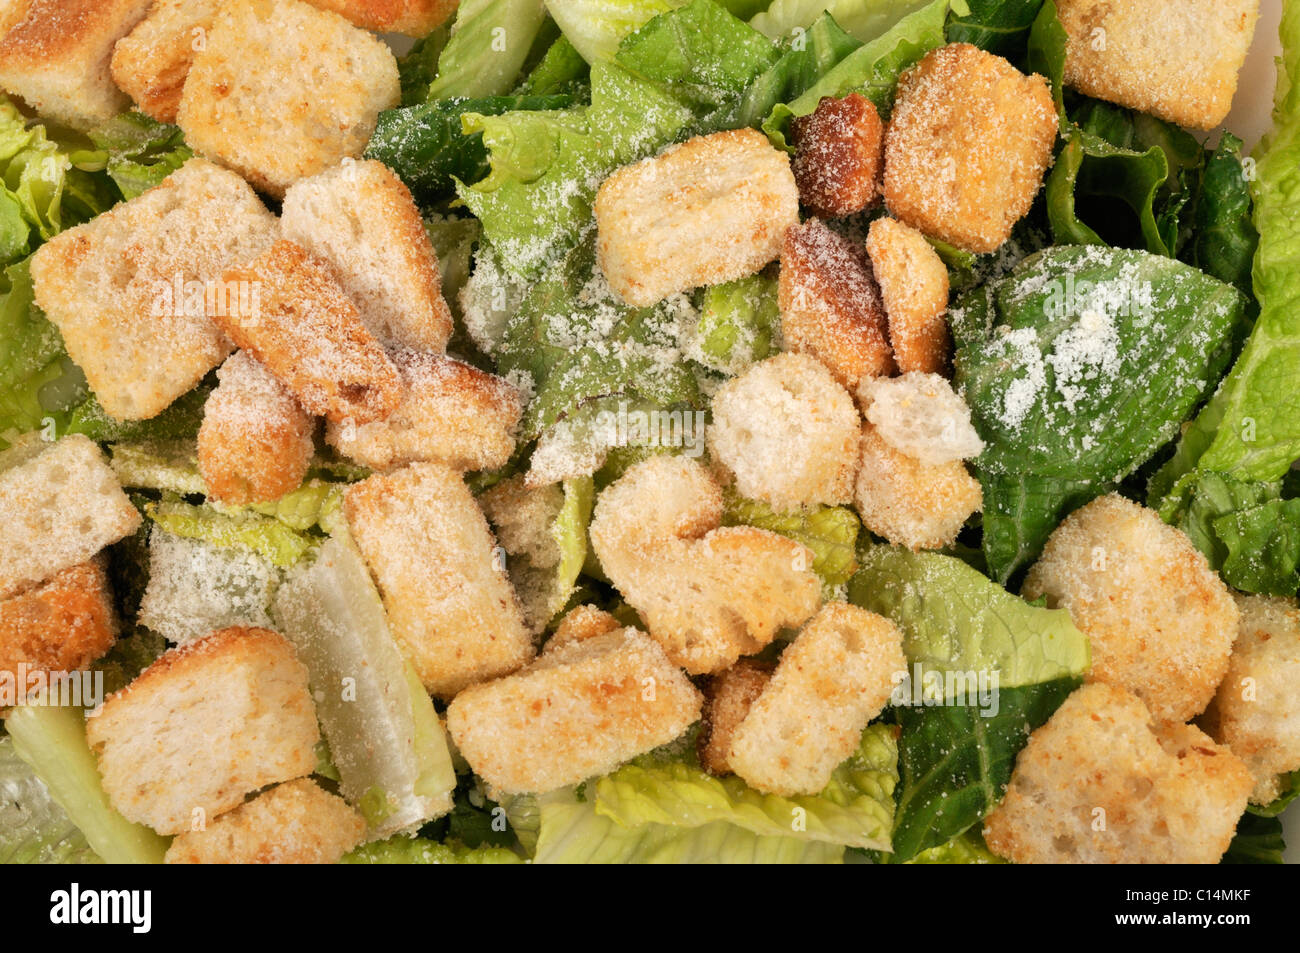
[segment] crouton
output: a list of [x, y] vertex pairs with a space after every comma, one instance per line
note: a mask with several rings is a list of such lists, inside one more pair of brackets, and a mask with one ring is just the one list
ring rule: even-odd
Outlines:
[[858, 392], [866, 417], [883, 439], [893, 447], [927, 465], [937, 465], [974, 458], [983, 451], [984, 445], [971, 422], [970, 409], [945, 378], [933, 373], [909, 372], [899, 377], [870, 379], [863, 382]]
[[839, 385], [824, 366], [808, 355], [782, 354], [760, 362], [723, 385], [713, 397], [713, 422], [709, 430], [709, 443], [712, 454], [734, 474], [737, 489], [746, 497], [767, 502], [784, 511], [815, 504], [839, 504], [851, 501], [857, 466], [860, 418], [851, 396]]
[[447, 699], [473, 683], [511, 673], [533, 658], [533, 644], [485, 518], [459, 473], [439, 464], [417, 463], [387, 475], [377, 475], [347, 488], [343, 510], [358, 547], [377, 578], [394, 637], [403, 648], [429, 692]]
[[396, 60], [385, 43], [330, 11], [319, 10], [299, 0], [228, 0], [216, 14], [202, 49], [196, 52], [183, 89], [176, 120], [192, 149], [239, 172], [257, 187], [279, 198], [293, 182], [332, 167], [346, 156], [359, 157], [375, 128], [379, 112], [400, 102], [400, 87]]
[[11, 22], [0, 39], [0, 87], [17, 95], [44, 118], [55, 120], [81, 129], [108, 120], [127, 107], [127, 99], [115, 84], [110, 74], [110, 60], [115, 43], [148, 13], [149, 0], [14, 0], [3, 19]]
[[1226, 673], [1239, 621], [1238, 609], [1224, 583], [1184, 533], [1164, 523], [1154, 511], [1111, 493], [1090, 503], [1068, 516], [1049, 538], [1039, 561], [1030, 570], [1021, 591], [1030, 600], [1045, 596], [1050, 607], [1068, 609], [1075, 624], [1089, 637], [1093, 663], [1088, 678], [1128, 689], [1140, 698], [1158, 721], [1184, 722], [1203, 711]]
[[452, 330], [452, 315], [442, 295], [438, 261], [420, 214], [405, 184], [381, 162], [346, 159], [339, 165], [292, 185], [285, 194], [281, 220], [282, 234], [328, 263], [373, 334], [387, 347], [403, 346], [428, 351], [444, 351]]
[[345, 456], [373, 470], [381, 471], [418, 461], [434, 461], [462, 471], [494, 470], [506, 464], [515, 449], [514, 432], [523, 411], [519, 392], [503, 379], [443, 355], [400, 349], [389, 354], [403, 384], [401, 403], [385, 419], [364, 424], [352, 422], [330, 423], [326, 429], [326, 441]]
[[224, 360], [232, 348], [209, 318], [239, 305], [240, 291], [233, 294], [220, 280], [226, 269], [258, 257], [275, 239], [277, 223], [241, 178], [201, 159], [192, 159], [154, 188], [76, 228], [64, 231], [39, 248], [31, 262], [36, 302], [59, 329], [71, 358], [82, 370], [106, 414], [121, 420], [148, 419], [158, 414]]
[[707, 679], [704, 688], [704, 704], [700, 731], [697, 737], [697, 753], [701, 766], [709, 773], [719, 776], [733, 774], [728, 758], [732, 742], [740, 725], [748, 714], [753, 704], [770, 680], [776, 665], [754, 659], [741, 659], [731, 667]]
[[61, 571], [34, 588], [0, 602], [0, 672], [8, 672], [18, 679], [18, 665], [24, 664], [28, 670], [63, 672], [86, 669], [111, 648], [118, 634], [118, 624], [105, 572], [104, 560], [101, 556]]
[[1237, 596], [1240, 620], [1227, 671], [1199, 724], [1219, 743], [1228, 745], [1245, 763], [1256, 780], [1251, 800], [1267, 805], [1282, 793], [1278, 775], [1300, 769], [1300, 700], [1294, 688], [1300, 679], [1300, 612], [1294, 600], [1259, 596]]
[[1017, 863], [1216, 863], [1227, 849], [1251, 787], [1250, 771], [1229, 749], [1219, 746], [1195, 727], [1177, 724], [1153, 728], [1151, 714], [1138, 698], [1118, 687], [1092, 683], [1076, 690], [1042, 727], [1033, 732], [1017, 759], [1004, 800], [987, 818], [983, 836], [992, 852]]
[[721, 490], [703, 466], [685, 457], [656, 455], [637, 463], [598, 496], [589, 530], [592, 547], [605, 574], [643, 618], [652, 637], [662, 645], [672, 661], [695, 675], [723, 670], [743, 655], [754, 654], [770, 643], [782, 627], [798, 626], [820, 605], [820, 582], [811, 570], [812, 552], [784, 536], [747, 526], [720, 528], [723, 507]]
[[307, 0], [314, 6], [340, 14], [356, 26], [379, 33], [396, 33], [418, 38], [425, 36], [449, 19], [457, 10], [459, 0]]
[[913, 550], [941, 548], [952, 544], [971, 515], [982, 508], [982, 487], [959, 460], [938, 464], [926, 464], [896, 449], [883, 439], [870, 422], [862, 430], [860, 466], [855, 487], [855, 504], [863, 525], [874, 534]]
[[241, 306], [212, 318], [237, 346], [245, 350], [285, 385], [308, 413], [325, 416], [330, 422], [363, 424], [384, 418], [396, 410], [402, 399], [401, 379], [396, 367], [362, 322], [356, 310], [332, 276], [328, 266], [291, 241], [280, 240], [245, 267], [232, 269], [225, 273], [226, 284], [246, 284], [259, 291], [249, 307]]
[[547, 653], [519, 673], [465, 689], [449, 705], [446, 724], [457, 748], [477, 774], [501, 793], [543, 793], [604, 774], [631, 758], [675, 739], [700, 717], [701, 696], [686, 676], [670, 662], [656, 642], [638, 629], [626, 628], [567, 645]]
[[885, 143], [884, 199], [892, 216], [928, 235], [976, 253], [994, 252], [1009, 236], [1012, 228], [1029, 210], [1050, 161], [1059, 123], [1049, 85], [1041, 76], [1025, 76], [1004, 59], [961, 42], [932, 51], [901, 77]]
[[811, 354], [823, 363], [841, 385], [853, 393], [863, 378], [894, 373], [895, 366], [886, 335], [885, 315], [864, 248], [835, 233], [817, 218], [787, 230], [782, 250], [778, 294], [784, 349]]
[[948, 269], [921, 232], [885, 216], [871, 223], [866, 245], [874, 276], [879, 286], [888, 324], [889, 340], [899, 372], [942, 373], [946, 369], [951, 342], [946, 317], [949, 289]]
[[165, 855], [165, 864], [332, 864], [362, 841], [366, 830], [365, 820], [341, 798], [325, 791], [310, 779], [303, 778], [274, 786], [233, 810], [218, 817], [204, 829], [185, 831], [174, 839]]
[[844, 217], [865, 210], [876, 203], [880, 196], [878, 185], [883, 163], [884, 129], [873, 102], [856, 91], [842, 98], [822, 97], [812, 114], [791, 120], [791, 131], [796, 153], [792, 165], [801, 203], [817, 215], [826, 218]]
[[717, 284], [754, 274], [778, 256], [786, 229], [798, 223], [798, 193], [787, 155], [772, 147], [764, 135], [750, 128], [695, 137], [656, 156], [621, 168], [602, 183], [595, 200], [599, 264], [611, 287], [624, 301], [636, 307], [648, 307], [674, 293], [701, 286]]
[[286, 638], [265, 629], [229, 628], [166, 652], [124, 689], [110, 696], [87, 720], [87, 739], [97, 756], [105, 792], [121, 815], [168, 835], [203, 827], [218, 815], [240, 806], [246, 795], [270, 784], [305, 776], [315, 768], [314, 746], [320, 738], [306, 672]]
[[552, 635], [543, 646], [543, 653], [550, 652], [568, 644], [584, 641], [613, 631], [623, 627], [615, 616], [593, 605], [581, 605], [575, 607], [563, 616]]
[[508, 557], [509, 576], [529, 631], [539, 636], [572, 595], [572, 583], [560, 580], [560, 568], [565, 555], [553, 530], [566, 501], [565, 489], [558, 484], [535, 487], [528, 486], [524, 474], [519, 474], [495, 484], [478, 497], [478, 502], [497, 535], [498, 540]]
[[313, 422], [285, 386], [242, 350], [228, 359], [217, 372], [219, 384], [206, 399], [197, 445], [199, 469], [210, 497], [232, 505], [274, 500], [299, 487], [314, 455]]
[[1058, 0], [1058, 14], [1067, 34], [1065, 84], [1093, 97], [1123, 105], [1193, 129], [1210, 130], [1227, 118], [1237, 86], [1237, 79], [1253, 37], [1259, 10], [1259, 0], [1183, 0], [1173, 5], [1164, 0], [1128, 0], [1124, 4], [1100, 0]]
[[197, 49], [206, 43], [206, 35], [223, 0], [154, 0], [147, 16], [114, 46], [111, 61], [111, 74], [118, 87], [130, 96], [139, 111], [161, 122], [175, 123], [183, 86]]
[[136, 531], [142, 519], [131, 503], [97, 445], [82, 435], [70, 435], [52, 444], [31, 448], [36, 452], [25, 461], [0, 472], [0, 599], [5, 599], [93, 557], [98, 551]]
[[732, 770], [756, 790], [783, 795], [816, 794], [825, 789], [836, 766], [856, 751], [868, 722], [882, 711], [896, 683], [894, 675], [907, 669], [900, 630], [889, 620], [845, 602], [824, 605], [783, 653], [773, 674], [736, 728], [726, 757]]

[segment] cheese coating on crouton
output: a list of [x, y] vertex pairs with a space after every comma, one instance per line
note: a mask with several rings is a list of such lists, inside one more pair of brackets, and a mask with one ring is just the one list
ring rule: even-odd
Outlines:
[[458, 7], [458, 0], [309, 0], [313, 6], [337, 12], [358, 27], [378, 33], [396, 33], [419, 38], [427, 35], [451, 17]]
[[816, 794], [825, 788], [836, 766], [855, 752], [868, 722], [882, 711], [893, 690], [895, 673], [906, 669], [901, 632], [890, 620], [846, 603], [825, 604], [783, 653], [776, 669], [735, 731], [727, 757], [732, 770], [757, 790], [784, 795]]
[[899, 377], [870, 379], [864, 381], [858, 392], [866, 417], [883, 439], [893, 447], [927, 465], [937, 465], [974, 458], [983, 451], [984, 445], [971, 421], [970, 409], [945, 378], [933, 373], [909, 372]]
[[1216, 863], [1227, 849], [1251, 786], [1250, 774], [1240, 759], [1193, 726], [1177, 724], [1154, 728], [1150, 713], [1138, 698], [1121, 688], [1092, 683], [1075, 691], [1043, 726], [1034, 731], [1018, 757], [1004, 801], [987, 817], [984, 832], [990, 850], [1017, 863]]
[[227, 360], [217, 372], [219, 383], [205, 402], [204, 415], [197, 439], [198, 464], [209, 497], [234, 505], [274, 500], [299, 487], [314, 455], [314, 422], [284, 385], [247, 353], [241, 350]]
[[864, 248], [837, 234], [816, 218], [788, 230], [782, 249], [778, 293], [784, 349], [813, 355], [827, 367], [838, 382], [853, 393], [865, 377], [893, 374], [895, 366], [886, 335], [885, 315]]
[[1222, 122], [1229, 113], [1240, 71], [1253, 37], [1259, 10], [1259, 0], [1128, 0], [1120, 4], [1109, 0], [1059, 0], [1058, 13], [1067, 35], [1064, 83], [1088, 95], [1139, 110], [1190, 128], [1209, 130]]
[[613, 173], [601, 186], [594, 201], [600, 266], [612, 289], [628, 304], [646, 308], [674, 293], [752, 275], [778, 256], [786, 229], [798, 223], [798, 193], [787, 155], [772, 147], [764, 135], [750, 128], [696, 137]]
[[340, 797], [326, 792], [312, 780], [303, 778], [277, 785], [216, 819], [204, 829], [183, 832], [173, 840], [165, 856], [166, 864], [334, 864], [363, 840], [366, 828], [365, 820]]
[[851, 501], [857, 465], [860, 419], [852, 398], [817, 360], [806, 355], [781, 354], [754, 365], [719, 389], [713, 399], [713, 422], [709, 430], [709, 445], [714, 455], [734, 474], [739, 493], [785, 510], [816, 504], [839, 504]]
[[64, 672], [87, 669], [112, 647], [118, 632], [118, 624], [106, 576], [103, 556], [99, 556], [59, 572], [37, 587], [0, 602], [0, 672], [9, 672], [18, 680], [20, 663], [30, 671]]
[[592, 546], [606, 575], [638, 612], [672, 661], [694, 674], [720, 671], [769, 644], [781, 628], [800, 625], [820, 604], [820, 583], [811, 569], [812, 552], [786, 537], [747, 526], [720, 528], [723, 507], [721, 490], [702, 465], [684, 457], [657, 455], [636, 464], [598, 496], [589, 530]]
[[1227, 587], [1183, 532], [1164, 523], [1154, 511], [1111, 493], [1090, 503], [1070, 515], [1050, 536], [1040, 560], [1031, 568], [1021, 591], [1030, 600], [1046, 595], [1050, 608], [1068, 608], [1076, 625], [1089, 637], [1093, 664], [1087, 678], [1123, 687], [1140, 697], [1158, 721], [1186, 721], [1204, 710], [1226, 672], [1240, 617]]
[[242, 805], [246, 795], [269, 784], [304, 776], [315, 768], [314, 746], [320, 739], [306, 671], [286, 638], [266, 629], [229, 628], [166, 652], [123, 690], [110, 696], [87, 720], [87, 739], [97, 756], [104, 788], [114, 807], [128, 819], [149, 825], [163, 835], [203, 828], [220, 814]]
[[919, 231], [885, 216], [871, 223], [866, 245], [874, 276], [879, 286], [888, 323], [889, 340], [899, 372], [943, 373], [947, 366], [951, 343], [946, 317], [949, 292], [948, 270], [937, 253]]
[[542, 655], [533, 664], [514, 675], [466, 689], [448, 707], [447, 726], [456, 746], [475, 772], [495, 789], [505, 793], [543, 793], [606, 773], [629, 759], [675, 739], [700, 717], [701, 697], [688, 678], [669, 661], [660, 646], [643, 632], [630, 627], [567, 645]]
[[147, 16], [113, 47], [111, 63], [112, 78], [119, 88], [131, 97], [139, 111], [161, 122], [175, 123], [184, 84], [194, 57], [196, 45], [206, 41], [206, 34], [223, 0], [155, 0]]
[[748, 714], [753, 704], [771, 679], [775, 664], [752, 659], [741, 659], [731, 667], [707, 679], [704, 688], [705, 699], [700, 733], [697, 738], [697, 753], [701, 766], [712, 775], [723, 776], [732, 773], [728, 757], [737, 730]]
[[515, 448], [514, 432], [523, 411], [519, 392], [503, 379], [447, 356], [400, 348], [389, 355], [402, 381], [402, 398], [394, 411], [383, 419], [363, 424], [348, 422], [327, 424], [326, 441], [343, 455], [374, 470], [385, 470], [416, 461], [435, 461], [462, 471], [493, 470], [505, 465]]
[[884, 197], [892, 216], [924, 233], [974, 252], [993, 252], [1009, 237], [1013, 225], [1029, 211], [1049, 163], [1058, 128], [1058, 118], [1048, 84], [1041, 76], [1024, 76], [1006, 60], [965, 43], [955, 43], [931, 52], [900, 78], [885, 145]]
[[533, 658], [534, 647], [487, 522], [460, 474], [438, 464], [418, 463], [389, 474], [374, 476], [347, 488], [343, 510], [357, 544], [379, 584], [393, 635], [431, 693], [448, 699], [469, 685], [515, 671]]
[[796, 151], [792, 166], [801, 202], [817, 215], [826, 218], [845, 217], [875, 205], [879, 198], [878, 182], [883, 164], [884, 128], [874, 104], [862, 94], [854, 92], [842, 98], [822, 97], [812, 114], [791, 120], [791, 132]]
[[567, 644], [579, 642], [622, 628], [617, 618], [610, 613], [589, 604], [575, 607], [563, 616], [553, 633], [543, 646], [543, 653], [553, 651]]
[[1294, 600], [1261, 596], [1237, 596], [1240, 620], [1227, 671], [1200, 723], [1217, 742], [1228, 745], [1246, 764], [1256, 781], [1251, 799], [1266, 805], [1281, 793], [1278, 775], [1300, 769], [1300, 696], [1295, 689], [1300, 682], [1300, 612]]

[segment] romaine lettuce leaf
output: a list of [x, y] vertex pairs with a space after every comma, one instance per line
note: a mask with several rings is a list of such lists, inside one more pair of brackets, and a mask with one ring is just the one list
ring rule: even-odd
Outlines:
[[197, 445], [193, 440], [180, 440], [125, 442], [109, 445], [110, 460], [119, 481], [124, 487], [165, 491], [181, 494], [203, 494], [207, 490], [198, 468]]
[[140, 442], [156, 440], [196, 439], [203, 417], [204, 404], [215, 385], [215, 375], [211, 375], [201, 384], [180, 397], [154, 418], [138, 421], [119, 421], [107, 414], [92, 393], [70, 411], [67, 424], [60, 432], [82, 434], [98, 442]]
[[395, 835], [385, 840], [372, 842], [361, 846], [344, 856], [340, 862], [346, 864], [520, 864], [524, 862], [517, 854], [507, 848], [487, 846], [471, 848], [454, 841], [439, 842], [423, 838]]
[[589, 95], [589, 67], [581, 55], [567, 38], [562, 35], [551, 44], [543, 56], [515, 90], [515, 94], [523, 96]]
[[763, 502], [746, 499], [729, 487], [724, 492], [723, 524], [727, 526], [748, 525], [780, 534], [807, 546], [813, 553], [813, 562], [810, 568], [821, 578], [826, 595], [830, 597], [851, 578], [857, 569], [856, 546], [861, 524], [855, 513], [847, 507], [815, 506], [788, 512], [779, 512]]
[[779, 330], [779, 315], [776, 279], [765, 274], [759, 274], [704, 289], [702, 297], [691, 356], [709, 368], [730, 375], [738, 374], [752, 364], [776, 353]]
[[987, 847], [979, 831], [969, 828], [966, 832], [941, 845], [921, 851], [905, 863], [914, 864], [1003, 864], [1004, 860], [991, 852]]
[[752, 26], [773, 40], [790, 39], [799, 35], [796, 31], [807, 31], [824, 15], [829, 15], [838, 26], [859, 42], [869, 42], [884, 33], [903, 17], [924, 5], [928, 0], [775, 0], [765, 11], [756, 15], [749, 21]]
[[438, 57], [436, 78], [430, 84], [426, 97], [429, 101], [457, 97], [483, 97], [498, 96], [513, 88], [534, 41], [545, 20], [546, 12], [541, 0], [463, 0], [459, 6], [449, 39]]
[[121, 193], [123, 199], [128, 200], [155, 186], [190, 159], [194, 154], [185, 144], [181, 130], [176, 126], [158, 122], [140, 113], [132, 111], [121, 114], [87, 133], [97, 147], [106, 153], [106, 171]]
[[591, 65], [612, 60], [622, 40], [655, 16], [681, 5], [687, 0], [546, 0], [546, 7], [568, 41]]
[[1225, 864], [1285, 864], [1284, 853], [1286, 848], [1282, 823], [1277, 817], [1263, 816], [1248, 812], [1238, 822], [1235, 834], [1220, 863]]
[[1258, 506], [1230, 513], [1214, 520], [1212, 528], [1225, 547], [1227, 554], [1220, 572], [1228, 584], [1241, 591], [1279, 596], [1295, 596], [1300, 584], [1300, 499], [1269, 501]]
[[972, 44], [1016, 62], [1023, 51], [1032, 26], [1043, 5], [1043, 0], [968, 0], [970, 11], [969, 15], [951, 17], [947, 27], [948, 42], [963, 42]]
[[100, 859], [90, 848], [84, 836], [50, 795], [49, 789], [17, 755], [12, 738], [0, 734], [0, 864], [102, 863]]
[[450, 24], [444, 24], [414, 43], [405, 55], [398, 58], [399, 79], [401, 90], [400, 105], [409, 106], [425, 102], [428, 98], [429, 87], [437, 75], [438, 61], [450, 35]]
[[1217, 148], [1207, 161], [1194, 211], [1193, 232], [1187, 260], [1215, 278], [1233, 285], [1248, 296], [1252, 293], [1251, 272], [1260, 237], [1251, 218], [1252, 203], [1247, 172], [1243, 162], [1241, 140], [1225, 131]]
[[229, 513], [220, 511], [210, 505], [197, 505], [166, 499], [146, 504], [145, 515], [165, 531], [179, 537], [202, 540], [219, 547], [243, 547], [251, 550], [283, 569], [294, 565], [311, 549], [312, 541], [277, 519], [250, 512]]

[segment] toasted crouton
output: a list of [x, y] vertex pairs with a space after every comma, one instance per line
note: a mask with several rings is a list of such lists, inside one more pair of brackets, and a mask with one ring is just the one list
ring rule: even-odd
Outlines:
[[1282, 793], [1278, 776], [1300, 769], [1300, 701], [1295, 688], [1300, 681], [1300, 612], [1294, 600], [1259, 596], [1238, 596], [1240, 623], [1226, 674], [1199, 723], [1217, 742], [1228, 745], [1246, 764], [1256, 781], [1251, 800], [1265, 805]]
[[937, 465], [977, 457], [985, 447], [972, 424], [969, 407], [944, 378], [934, 373], [909, 372], [898, 377], [865, 380], [858, 392], [866, 417], [883, 439], [893, 447], [927, 465]]
[[855, 488], [855, 504], [864, 526], [876, 535], [914, 550], [942, 548], [953, 543], [967, 520], [982, 507], [982, 489], [980, 483], [970, 475], [961, 460], [939, 464], [926, 464], [896, 449], [883, 439], [870, 422], [862, 430], [860, 467]]
[[105, 547], [136, 531], [142, 518], [123, 491], [116, 476], [97, 445], [82, 435], [71, 435], [38, 449], [26, 460], [0, 473], [0, 599], [5, 599], [68, 568], [84, 563]]
[[237, 346], [245, 349], [288, 388], [306, 411], [338, 423], [364, 424], [384, 418], [396, 409], [402, 398], [401, 379], [395, 366], [362, 322], [354, 306], [334, 280], [328, 266], [291, 241], [280, 240], [246, 267], [227, 270], [224, 281], [229, 285], [247, 284], [259, 292], [248, 308], [242, 304], [213, 319]]
[[786, 537], [748, 526], [719, 528], [723, 509], [721, 491], [703, 466], [685, 457], [655, 455], [633, 466], [598, 496], [588, 534], [603, 571], [645, 621], [651, 635], [662, 645], [672, 661], [694, 674], [719, 671], [768, 645], [781, 628], [800, 625], [820, 604], [820, 583], [811, 569], [812, 552]]
[[345, 456], [374, 470], [384, 470], [418, 461], [438, 462], [462, 471], [493, 470], [506, 464], [515, 448], [514, 432], [523, 411], [519, 392], [505, 380], [467, 364], [439, 354], [400, 349], [389, 354], [400, 375], [403, 387], [401, 401], [393, 412], [382, 420], [359, 425], [354, 422], [329, 423], [325, 440]]
[[458, 0], [308, 0], [316, 7], [337, 12], [358, 27], [380, 33], [396, 33], [414, 37], [424, 37], [451, 17], [458, 7]]
[[479, 496], [478, 501], [508, 558], [509, 576], [529, 630], [534, 635], [540, 635], [568, 601], [573, 592], [572, 579], [561, 579], [561, 565], [566, 556], [554, 529], [566, 502], [566, 491], [560, 484], [532, 487], [528, 485], [524, 474], [517, 474], [494, 485]]
[[722, 386], [714, 396], [709, 442], [713, 455], [733, 473], [741, 495], [770, 503], [782, 511], [815, 504], [839, 504], [851, 501], [857, 465], [860, 418], [851, 396], [839, 385], [823, 365], [808, 355], [780, 354], [757, 364]]
[[884, 128], [874, 105], [867, 97], [855, 92], [842, 98], [822, 97], [813, 113], [791, 120], [791, 131], [796, 151], [792, 169], [798, 186], [800, 201], [817, 215], [826, 218], [844, 217], [864, 210], [879, 200], [878, 181], [882, 170]]
[[477, 774], [502, 793], [543, 793], [609, 772], [624, 761], [677, 738], [700, 716], [701, 697], [688, 678], [670, 662], [659, 645], [642, 632], [630, 627], [567, 645], [542, 655], [533, 664], [511, 676], [465, 689], [448, 707], [447, 726], [457, 748]]
[[396, 62], [390, 49], [376, 37], [353, 26], [336, 13], [315, 8], [298, 0], [227, 0], [215, 16], [202, 49], [197, 51], [183, 88], [177, 119], [188, 144], [200, 153], [235, 170], [259, 188], [279, 198], [291, 183], [336, 165], [344, 156], [359, 157], [374, 130], [379, 112], [399, 103], [400, 87]]
[[288, 389], [243, 350], [232, 355], [218, 371], [219, 386], [208, 396], [198, 437], [198, 463], [209, 497], [232, 505], [274, 500], [299, 487], [314, 455], [313, 433], [314, 423]]
[[1090, 683], [1076, 690], [1041, 728], [1034, 731], [1018, 757], [1004, 800], [987, 818], [984, 836], [992, 852], [1018, 863], [1216, 863], [1229, 845], [1252, 783], [1247, 767], [1228, 749], [1219, 746], [1195, 727], [1177, 724], [1153, 728], [1151, 714], [1138, 698], [1118, 687]]
[[896, 683], [895, 674], [906, 669], [901, 632], [890, 620], [846, 603], [829, 603], [816, 613], [782, 655], [776, 669], [735, 731], [726, 757], [732, 770], [759, 791], [787, 795], [820, 793], [826, 786], [836, 766], [857, 750], [863, 729], [885, 706]]
[[798, 223], [798, 194], [788, 158], [755, 129], [740, 129], [696, 137], [652, 157], [621, 168], [603, 182], [594, 201], [600, 267], [616, 294], [635, 307], [649, 307], [673, 293], [732, 280], [756, 273], [779, 255], [785, 230]]
[[197, 49], [206, 42], [206, 35], [223, 0], [154, 0], [147, 16], [115, 45], [111, 61], [111, 74], [116, 84], [133, 99], [138, 110], [161, 122], [175, 122], [185, 80]]
[[230, 353], [231, 347], [209, 318], [230, 307], [229, 293], [220, 282], [224, 270], [257, 257], [275, 240], [277, 222], [241, 178], [201, 159], [192, 159], [153, 189], [53, 238], [38, 249], [31, 262], [36, 302], [60, 330], [70, 356], [82, 370], [106, 413], [124, 421], [151, 418], [193, 387]]
[[1158, 721], [1184, 722], [1205, 710], [1227, 670], [1240, 615], [1227, 587], [1184, 533], [1164, 523], [1154, 511], [1111, 493], [1090, 503], [1068, 516], [1049, 538], [1039, 561], [1030, 569], [1021, 592], [1030, 600], [1045, 596], [1051, 608], [1068, 608], [1075, 624], [1089, 637], [1093, 662], [1088, 678], [1128, 689], [1142, 699]]
[[885, 315], [864, 249], [836, 233], [816, 218], [787, 231], [782, 249], [778, 296], [785, 349], [810, 354], [822, 362], [840, 384], [853, 393], [863, 378], [894, 373], [895, 366], [886, 335]]
[[1104, 0], [1058, 0], [1058, 12], [1067, 37], [1064, 83], [1088, 95], [1123, 105], [1190, 128], [1209, 130], [1222, 122], [1229, 113], [1240, 71], [1252, 40], [1259, 11], [1259, 0], [1181, 0], [1173, 5], [1165, 0], [1127, 0], [1123, 4]]
[[870, 225], [866, 247], [887, 315], [889, 338], [899, 372], [941, 373], [946, 369], [951, 342], [946, 317], [949, 289], [948, 271], [937, 253], [919, 231], [885, 216]]
[[313, 771], [319, 734], [306, 671], [286, 638], [265, 629], [229, 628], [166, 652], [123, 690], [110, 696], [87, 721], [87, 739], [97, 756], [105, 791], [114, 807], [128, 819], [149, 825], [163, 835], [201, 828], [217, 816], [242, 804], [246, 795], [269, 784], [304, 776]]
[[347, 489], [343, 511], [359, 548], [377, 579], [395, 639], [400, 643], [428, 691], [447, 699], [473, 683], [511, 673], [533, 658], [533, 644], [485, 518], [459, 473], [438, 464], [418, 463], [386, 475], [376, 475]]
[[702, 715], [700, 732], [697, 738], [697, 753], [701, 766], [710, 773], [719, 776], [733, 773], [728, 758], [735, 733], [749, 712], [752, 705], [770, 681], [775, 665], [755, 659], [741, 659], [731, 667], [708, 678], [704, 690], [705, 699]]
[[0, 601], [0, 672], [10, 672], [18, 679], [18, 666], [23, 663], [28, 670], [63, 672], [86, 669], [112, 647], [118, 632], [118, 624], [107, 582], [103, 557], [96, 558], [58, 572], [47, 581], [19, 595]]
[[0, 22], [10, 21], [0, 40], [0, 87], [19, 96], [44, 118], [56, 120], [83, 129], [111, 118], [126, 107], [128, 101], [110, 76], [110, 61], [114, 44], [148, 13], [149, 0], [13, 0], [6, 14], [0, 14]]
[[581, 605], [575, 607], [563, 616], [553, 633], [543, 647], [543, 653], [554, 651], [562, 646], [591, 639], [623, 627], [615, 616], [593, 605]]
[[294, 184], [285, 194], [281, 222], [282, 234], [328, 263], [371, 331], [387, 347], [402, 346], [429, 351], [443, 351], [453, 328], [450, 310], [442, 295], [438, 261], [420, 214], [405, 184], [381, 162], [346, 159], [339, 165]]
[[175, 838], [166, 853], [164, 862], [172, 864], [333, 864], [362, 841], [366, 828], [365, 820], [341, 798], [325, 791], [309, 778], [302, 778], [272, 787], [226, 814], [221, 815], [203, 829], [186, 831]]
[[962, 42], [932, 51], [900, 78], [895, 106], [886, 136], [883, 196], [892, 215], [926, 234], [974, 252], [994, 252], [1009, 236], [1012, 228], [1029, 210], [1048, 166], [1058, 130], [1058, 118], [1048, 84], [1041, 76], [1025, 76], [1004, 59]]

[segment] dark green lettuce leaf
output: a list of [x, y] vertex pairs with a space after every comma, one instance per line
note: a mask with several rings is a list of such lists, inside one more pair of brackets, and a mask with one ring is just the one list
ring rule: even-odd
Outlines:
[[1283, 864], [1285, 847], [1282, 824], [1279, 818], [1259, 815], [1248, 812], [1238, 822], [1235, 835], [1220, 862], [1224, 864]]
[[1043, 0], [967, 0], [971, 12], [965, 16], [952, 16], [947, 25], [948, 42], [965, 42], [1016, 61], [1024, 51], [1031, 27], [1043, 4]]
[[127, 112], [119, 115], [89, 132], [90, 139], [107, 154], [106, 171], [121, 192], [122, 198], [128, 200], [155, 186], [192, 157], [193, 152], [185, 145], [182, 132], [177, 126], [161, 123], [137, 112]]
[[577, 98], [589, 95], [589, 66], [567, 38], [561, 35], [551, 45], [515, 91], [515, 95], [532, 96], [570, 95]]

